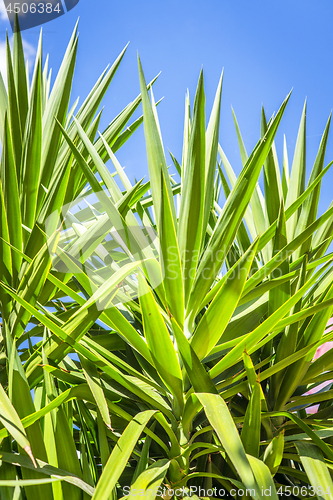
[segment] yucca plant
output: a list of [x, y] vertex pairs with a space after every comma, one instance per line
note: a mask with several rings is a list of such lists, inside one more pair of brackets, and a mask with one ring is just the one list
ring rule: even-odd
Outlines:
[[[21, 101], [9, 99], [4, 119], [1, 170], [2, 200], [2, 238], [1, 313], [3, 325], [2, 386], [0, 390], [1, 498], [82, 499], [104, 500], [126, 496], [154, 498], [212, 497], [332, 497], [332, 390], [306, 395], [308, 391], [332, 379], [332, 357], [329, 352], [312, 362], [316, 349], [333, 338], [326, 327], [333, 308], [332, 254], [327, 253], [332, 240], [333, 206], [317, 217], [321, 180], [332, 164], [323, 167], [330, 120], [327, 124], [309, 180], [305, 185], [305, 107], [303, 112], [291, 170], [284, 146], [282, 177], [273, 140], [290, 96], [268, 123], [262, 110], [260, 140], [248, 158], [235, 118], [243, 166], [238, 179], [219, 143], [222, 76], [206, 130], [204, 84], [201, 72], [192, 110], [187, 94], [182, 161], [170, 155], [180, 181], [176, 182], [166, 161], [153, 93], [150, 100], [140, 61], [139, 71], [150, 182], [132, 184], [114, 154], [141, 121], [121, 134], [122, 129], [141, 99], [128, 106], [96, 141], [98, 122], [85, 123], [82, 112], [58, 115], [53, 111], [48, 120], [40, 121], [39, 130], [48, 137], [48, 125], [57, 135], [58, 146], [52, 154], [54, 169], [47, 182], [42, 182], [42, 169], [35, 173], [35, 205], [24, 201], [27, 194], [21, 172], [35, 169], [30, 153], [14, 154], [12, 106]], [[35, 92], [42, 113], [43, 92], [30, 90], [27, 116], [32, 113]], [[31, 118], [27, 123], [21, 150], [27, 149]], [[32, 88], [44, 89], [42, 77], [35, 76]], [[264, 174], [264, 195], [257, 182], [262, 169]], [[308, 414], [305, 409], [319, 403], [316, 414]], [[8, 92], [19, 87], [13, 76]], [[37, 206], [29, 220], [26, 207]], [[115, 170], [112, 174], [105, 164], [109, 158]], [[21, 43], [19, 34], [13, 44]]]

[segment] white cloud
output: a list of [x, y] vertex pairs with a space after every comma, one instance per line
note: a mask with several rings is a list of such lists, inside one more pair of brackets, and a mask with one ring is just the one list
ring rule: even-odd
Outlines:
[[24, 49], [25, 59], [29, 61], [29, 66], [31, 69], [31, 63], [33, 63], [35, 58], [36, 50], [35, 46], [34, 46], [28, 42], [23, 38], [23, 47]]
[[4, 42], [0, 42], [0, 71], [5, 82], [6, 78], [6, 74], [7, 70], [6, 65], [6, 43]]
[[0, 20], [8, 20], [8, 18], [4, 3], [3, 4], [3, 0], [0, 0]]
[[[6, 52], [6, 44], [5, 40], [0, 41], [0, 71], [2, 75], [5, 84], [7, 87], [7, 75]], [[23, 38], [23, 43], [25, 58], [29, 63], [29, 68], [32, 68], [36, 52], [36, 48], [28, 42]], [[12, 46], [12, 38], [10, 42]]]

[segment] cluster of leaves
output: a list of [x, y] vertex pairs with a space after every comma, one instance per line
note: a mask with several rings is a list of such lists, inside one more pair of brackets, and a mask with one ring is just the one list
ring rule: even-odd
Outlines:
[[[329, 352], [312, 362], [316, 349], [333, 338], [326, 326], [333, 310], [333, 278], [332, 255], [327, 252], [332, 239], [333, 205], [319, 218], [317, 214], [321, 182], [332, 163], [323, 168], [330, 120], [327, 124], [307, 186], [305, 181], [306, 107], [303, 112], [291, 170], [284, 147], [282, 179], [273, 140], [290, 96], [268, 123], [262, 110], [261, 139], [248, 157], [235, 119], [243, 167], [238, 179], [218, 142], [222, 83], [222, 75], [206, 130], [204, 83], [201, 73], [192, 110], [187, 95], [182, 162], [170, 155], [180, 180], [177, 184], [167, 166], [153, 93], [150, 97], [139, 60], [141, 95], [128, 105], [96, 139], [101, 114], [97, 110], [125, 52], [101, 76], [80, 108], [68, 109], [77, 47], [77, 33], [75, 29], [52, 90], [48, 61], [43, 64], [41, 39], [31, 82], [26, 71], [20, 32], [14, 34], [13, 56], [7, 40], [8, 88], [0, 78], [0, 131], [2, 150], [0, 173], [0, 310], [1, 314], [0, 457], [0, 497], [5, 500], [106, 500], [129, 496], [181, 498], [197, 491], [200, 497], [230, 496], [259, 498], [283, 496], [333, 498], [332, 389], [306, 395], [308, 391], [333, 378], [333, 359]], [[143, 121], [144, 126], [150, 182], [132, 184], [114, 155]], [[129, 120], [142, 101], [144, 115], [128, 126]], [[72, 207], [84, 198], [87, 206], [79, 212]], [[257, 183], [262, 168], [264, 173], [264, 194]], [[308, 414], [305, 409], [319, 403], [316, 414]], [[111, 159], [114, 174], [104, 165]]]

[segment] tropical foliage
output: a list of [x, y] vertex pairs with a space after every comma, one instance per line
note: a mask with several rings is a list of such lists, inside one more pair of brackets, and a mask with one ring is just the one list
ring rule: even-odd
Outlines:
[[[285, 143], [281, 169], [273, 141], [290, 96], [268, 122], [262, 109], [260, 139], [249, 157], [234, 116], [243, 167], [237, 178], [219, 142], [222, 75], [206, 128], [204, 82], [201, 72], [193, 106], [187, 94], [182, 159], [171, 156], [172, 168], [166, 160], [153, 93], [150, 97], [139, 60], [140, 95], [119, 114], [101, 134], [97, 134], [101, 115], [98, 108], [126, 50], [101, 76], [82, 105], [69, 106], [77, 46], [77, 33], [75, 29], [52, 89], [48, 60], [43, 62], [41, 38], [31, 81], [26, 69], [20, 32], [15, 33], [12, 53], [7, 40], [8, 85], [0, 79], [0, 130], [2, 149], [0, 176], [0, 303], [1, 309], [0, 461], [0, 497], [4, 500], [107, 500], [128, 496], [175, 498], [269, 497], [333, 498], [332, 397], [333, 359], [330, 351], [313, 361], [317, 348], [333, 338], [327, 326], [333, 310], [333, 266], [329, 247], [332, 240], [333, 206], [318, 216], [321, 181], [333, 162], [325, 166], [325, 154], [330, 124], [329, 118], [308, 180], [306, 184], [306, 105], [303, 112], [291, 167]], [[114, 155], [143, 121], [150, 181], [132, 183]], [[142, 101], [143, 116], [127, 124]], [[263, 169], [264, 193], [257, 182]], [[318, 404], [315, 414], [306, 411]], [[324, 382], [324, 390], [315, 391]]]

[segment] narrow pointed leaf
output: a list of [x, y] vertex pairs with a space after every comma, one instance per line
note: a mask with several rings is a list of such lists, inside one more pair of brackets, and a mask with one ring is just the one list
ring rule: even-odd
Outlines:
[[124, 469], [141, 434], [148, 422], [155, 412], [151, 410], [149, 410], [136, 415], [126, 428], [113, 450], [101, 476], [94, 494], [91, 500], [108, 500], [111, 493], [116, 485], [118, 480]]

